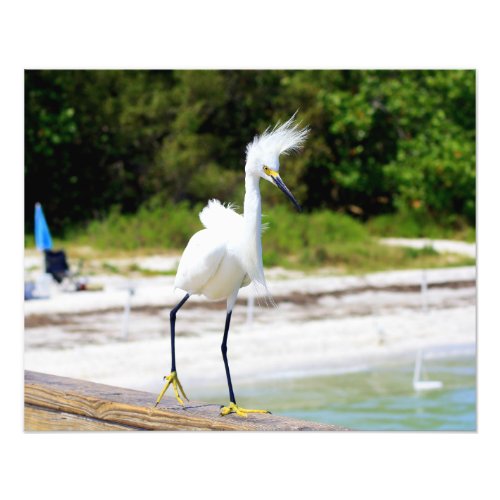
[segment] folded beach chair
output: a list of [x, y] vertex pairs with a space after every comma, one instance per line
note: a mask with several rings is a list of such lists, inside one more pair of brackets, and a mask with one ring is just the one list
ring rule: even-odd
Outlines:
[[56, 282], [60, 284], [66, 278], [73, 282], [80, 271], [74, 272], [70, 270], [64, 250], [52, 251], [54, 250], [44, 250], [45, 256], [45, 267], [46, 273], [50, 274]]

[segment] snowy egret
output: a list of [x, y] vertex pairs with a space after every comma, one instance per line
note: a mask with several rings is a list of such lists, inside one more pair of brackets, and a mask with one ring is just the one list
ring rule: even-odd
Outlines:
[[227, 312], [221, 348], [228, 385], [230, 402], [228, 406], [221, 407], [221, 415], [232, 413], [245, 417], [250, 413], [268, 413], [268, 410], [255, 410], [242, 408], [237, 405], [233, 390], [227, 356], [227, 340], [232, 312], [240, 288], [253, 283], [258, 293], [266, 297], [270, 296], [264, 275], [262, 256], [261, 234], [262, 230], [261, 217], [261, 198], [259, 184], [262, 178], [276, 185], [289, 199], [298, 211], [302, 211], [300, 206], [279, 175], [279, 155], [299, 150], [303, 144], [309, 131], [308, 127], [302, 128], [296, 123], [294, 114], [287, 122], [268, 129], [246, 146], [244, 214], [238, 214], [229, 203], [226, 207], [217, 200], [210, 200], [207, 205], [200, 213], [200, 219], [205, 228], [193, 235], [184, 251], [180, 260], [175, 280], [175, 288], [185, 292], [184, 298], [170, 311], [171, 343], [171, 374], [163, 378], [167, 381], [156, 401], [157, 406], [168, 388], [171, 384], [179, 404], [185, 405], [178, 391], [187, 399], [177, 374], [175, 355], [175, 328], [176, 314], [192, 294], [201, 295], [212, 301], [227, 300]]

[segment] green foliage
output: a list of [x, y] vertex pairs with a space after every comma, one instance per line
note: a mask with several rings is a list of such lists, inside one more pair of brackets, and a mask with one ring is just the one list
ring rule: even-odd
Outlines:
[[383, 237], [429, 238], [438, 239], [443, 238], [460, 240], [474, 242], [476, 238], [475, 229], [467, 224], [465, 219], [451, 214], [439, 222], [427, 213], [423, 211], [411, 211], [406, 210], [393, 214], [386, 214], [377, 216], [369, 220], [366, 226], [371, 235]]
[[318, 264], [326, 263], [331, 256], [327, 250], [345, 242], [366, 244], [369, 240], [369, 235], [361, 223], [346, 215], [324, 210], [319, 210], [307, 215], [299, 215], [286, 207], [278, 206], [270, 210], [264, 218], [270, 229], [263, 234], [264, 262], [270, 265], [279, 265], [279, 259], [285, 257], [291, 258], [296, 257], [299, 261], [307, 265], [317, 259]]
[[85, 230], [74, 232], [69, 237], [73, 242], [88, 245], [99, 250], [116, 249], [132, 251], [145, 248], [168, 249], [178, 249], [183, 248], [193, 233], [202, 228], [196, 211], [192, 210], [185, 202], [160, 208], [157, 203], [152, 202], [140, 208], [135, 214], [122, 214], [117, 206], [113, 207], [108, 217], [99, 221], [95, 220], [89, 223]]
[[[302, 155], [282, 159], [283, 177], [307, 211], [326, 209], [348, 213], [364, 220], [383, 214], [403, 213], [407, 219], [432, 219], [437, 226], [475, 225], [475, 72], [466, 70], [386, 71], [53, 71], [25, 71], [25, 152], [25, 218], [27, 231], [32, 231], [34, 202], [41, 200], [52, 231], [57, 235], [81, 223], [103, 219], [117, 205], [122, 215], [135, 213], [149, 200], [171, 207], [180, 202], [180, 212], [214, 197], [227, 201], [242, 199], [245, 144], [270, 124], [286, 119], [298, 108], [300, 120], [311, 125], [311, 134]], [[278, 191], [267, 185], [266, 202], [271, 205], [286, 202]], [[148, 228], [120, 228], [149, 241]], [[157, 220], [152, 231], [164, 235], [172, 235]], [[167, 224], [177, 224], [174, 215]]]
[[[299, 214], [288, 208], [276, 206], [263, 218], [269, 227], [263, 234], [264, 265], [308, 270], [323, 266], [331, 266], [339, 272], [360, 273], [390, 269], [473, 264], [474, 260], [457, 257], [451, 259], [441, 256], [430, 247], [422, 249], [397, 248], [380, 245], [363, 224], [350, 216], [325, 210], [319, 210], [310, 214]], [[156, 201], [143, 206], [136, 214], [123, 214], [115, 207], [107, 218], [101, 221], [93, 221], [85, 229], [71, 235], [69, 240], [72, 245], [90, 246], [108, 255], [125, 250], [135, 252], [174, 250], [178, 252], [183, 249], [194, 232], [203, 228], [197, 216], [202, 205], [193, 210], [185, 203], [163, 207]], [[150, 272], [132, 264], [127, 272], [138, 272], [144, 275], [155, 275], [163, 273]], [[102, 267], [106, 272], [117, 273], [118, 269], [105, 261]], [[71, 254], [78, 253], [76, 248]]]

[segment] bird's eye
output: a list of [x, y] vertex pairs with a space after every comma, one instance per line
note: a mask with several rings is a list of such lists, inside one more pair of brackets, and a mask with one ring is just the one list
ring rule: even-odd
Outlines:
[[269, 167], [265, 166], [263, 168], [264, 172], [268, 175], [270, 175], [270, 171]]

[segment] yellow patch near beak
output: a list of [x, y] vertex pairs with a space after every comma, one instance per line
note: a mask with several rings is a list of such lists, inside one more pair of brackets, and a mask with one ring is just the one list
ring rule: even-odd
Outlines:
[[279, 176], [278, 172], [269, 168], [270, 167], [264, 166], [263, 169], [266, 174], [274, 178]]

